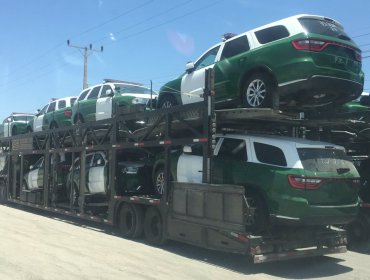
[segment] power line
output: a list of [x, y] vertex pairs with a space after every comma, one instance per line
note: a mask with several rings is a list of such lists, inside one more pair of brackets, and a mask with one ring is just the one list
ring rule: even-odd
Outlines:
[[[146, 6], [153, 2], [155, 0], [150, 0], [146, 2], [133, 8], [118, 15], [99, 24], [87, 29], [76, 35], [71, 37], [71, 38], [75, 38], [81, 36], [101, 27], [122, 17], [133, 12]], [[53, 51], [57, 49], [65, 44], [65, 41], [64, 41], [57, 44], [51, 48], [37, 56], [33, 58], [24, 64], [18, 67], [10, 73], [7, 74], [2, 76], [3, 77], [7, 76], [8, 77], [18, 73], [25, 68], [34, 62], [46, 56]]]
[[[147, 22], [153, 19], [163, 15], [182, 6], [186, 5], [194, 0], [188, 0], [172, 7], [164, 11], [154, 15], [150, 17], [132, 25], [126, 27], [120, 30], [112, 32], [115, 34], [115, 35], [123, 32], [133, 28], [137, 26]], [[105, 36], [101, 38], [94, 41], [93, 42], [93, 43], [104, 40], [108, 38], [110, 38], [110, 36]]]
[[[219, 3], [224, 1], [225, 0], [220, 0], [212, 3], [213, 4], [206, 5], [200, 8], [198, 8], [182, 15], [166, 21], [164, 22], [150, 27], [135, 33], [134, 33], [121, 38], [123, 39], [128, 39], [146, 32], [156, 28], [178, 20], [206, 9], [216, 5]], [[108, 43], [108, 44], [112, 44], [115, 42], [110, 42], [112, 43]]]

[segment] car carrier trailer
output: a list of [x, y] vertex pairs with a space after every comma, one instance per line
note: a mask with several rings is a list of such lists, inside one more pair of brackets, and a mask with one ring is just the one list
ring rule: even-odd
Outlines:
[[[248, 256], [256, 263], [314, 256], [346, 252], [346, 230], [329, 226], [325, 227], [277, 228], [273, 231], [262, 235], [252, 234], [246, 230], [246, 220], [255, 210], [246, 202], [244, 186], [212, 184], [212, 158], [216, 130], [221, 129], [244, 129], [248, 123], [253, 127], [257, 124], [257, 129], [268, 129], [279, 126], [290, 133], [297, 134], [295, 127], [300, 121], [296, 115], [284, 114], [274, 109], [235, 109], [218, 111], [214, 111], [213, 73], [208, 71], [206, 77], [206, 85], [203, 102], [152, 111], [136, 111], [132, 108], [116, 108], [115, 116], [111, 119], [78, 125], [72, 127], [1, 138], [0, 143], [5, 161], [5, 165], [0, 178], [0, 202], [13, 203], [119, 227], [125, 238], [136, 238], [141, 236], [143, 231], [148, 242], [154, 245], [161, 245], [165, 240], [170, 239], [216, 250], [236, 253]], [[119, 195], [116, 191], [116, 175], [117, 151], [126, 149], [161, 149], [165, 155], [165, 165], [166, 187], [162, 197], [151, 193], [141, 195]], [[203, 147], [203, 184], [171, 182], [169, 173], [170, 167], [170, 152], [172, 147], [201, 143]], [[86, 154], [91, 151], [105, 151], [108, 156], [108, 171], [109, 190], [105, 198], [97, 200], [85, 192], [86, 168]], [[68, 157], [71, 165], [70, 170], [74, 170], [75, 158], [80, 157], [80, 179], [78, 204], [72, 203], [73, 188], [62, 198], [59, 185], [67, 184], [58, 178], [58, 168], [63, 168], [62, 157]], [[44, 156], [43, 187], [35, 190], [26, 190], [21, 187], [28, 159]], [[133, 125], [143, 125], [143, 129], [129, 129]]]

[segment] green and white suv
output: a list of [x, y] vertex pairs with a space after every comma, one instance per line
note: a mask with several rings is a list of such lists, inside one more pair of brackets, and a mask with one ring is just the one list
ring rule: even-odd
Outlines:
[[273, 95], [280, 94], [280, 106], [292, 109], [308, 109], [320, 106], [335, 106], [357, 98], [363, 90], [364, 76], [362, 71], [361, 52], [357, 45], [348, 37], [343, 28], [337, 21], [322, 16], [306, 15], [296, 15], [246, 32], [238, 35], [226, 34], [224, 41], [208, 49], [195, 63], [189, 62], [186, 66], [186, 72], [176, 79], [163, 85], [159, 93], [158, 108], [167, 107], [201, 101], [205, 84], [205, 69], [214, 68], [215, 78], [215, 88], [216, 108], [226, 108], [238, 106], [249, 107], [271, 107]]
[[72, 107], [77, 98], [75, 97], [67, 97], [59, 99], [54, 99], [45, 106], [44, 106], [42, 110], [38, 110], [38, 111], [34, 117], [30, 122], [27, 128], [28, 132], [35, 132], [49, 129], [53, 129], [58, 128], [67, 127], [72, 125], [71, 117], [72, 115], [72, 111], [71, 107]]
[[106, 82], [106, 83], [94, 86], [86, 89], [81, 92], [77, 100], [72, 108], [72, 119], [74, 124], [78, 122], [88, 122], [101, 120], [111, 118], [116, 107], [137, 105], [145, 107], [154, 95], [151, 94], [151, 90], [139, 84], [128, 82]]
[[2, 124], [0, 124], [0, 137], [5, 137], [20, 134], [26, 133], [28, 124], [32, 119], [34, 116], [33, 114], [19, 113], [12, 113], [9, 117], [5, 118]]
[[[214, 156], [212, 173], [214, 184], [227, 184], [244, 186], [247, 200], [250, 206], [255, 208], [254, 216], [248, 221], [251, 230], [262, 231], [271, 224], [310, 225], [320, 225], [345, 224], [354, 219], [358, 211], [359, 201], [358, 195], [359, 175], [351, 161], [347, 159], [343, 147], [327, 143], [288, 137], [225, 134], [218, 136]], [[175, 181], [200, 183], [202, 179], [202, 146], [196, 145], [171, 154], [171, 178]], [[153, 182], [158, 193], [163, 193], [164, 181], [164, 158], [156, 160], [153, 171]]]

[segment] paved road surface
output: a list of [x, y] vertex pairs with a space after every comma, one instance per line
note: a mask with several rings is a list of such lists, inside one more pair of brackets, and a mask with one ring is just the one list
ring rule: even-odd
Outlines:
[[362, 244], [357, 246], [357, 252], [352, 251], [348, 253], [302, 260], [297, 260], [257, 265], [250, 264], [241, 256], [210, 251], [179, 243], [171, 242], [163, 248], [151, 247], [140, 241], [136, 242], [120, 238], [112, 228], [88, 223], [79, 226], [74, 219], [64, 220], [64, 217], [39, 215], [43, 212], [30, 213], [16, 208], [0, 205], [0, 280], [19, 280], [90, 279], [102, 279], [106, 280], [115, 279], [220, 279], [224, 280], [235, 279], [329, 279], [370, 279], [370, 244]]

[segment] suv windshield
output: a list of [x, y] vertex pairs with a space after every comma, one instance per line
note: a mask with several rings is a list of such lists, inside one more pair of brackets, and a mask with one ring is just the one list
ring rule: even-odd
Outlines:
[[334, 149], [316, 148], [298, 148], [298, 153], [304, 168], [309, 171], [320, 172], [336, 172], [339, 174], [356, 171], [353, 164], [348, 158], [343, 150]]
[[324, 20], [311, 18], [303, 18], [299, 19], [299, 21], [304, 28], [308, 33], [314, 33], [329, 36], [336, 37], [345, 40], [351, 41], [350, 37], [345, 33], [342, 27], [338, 25], [334, 22], [328, 20]]
[[[149, 89], [139, 86], [131, 85], [115, 84], [115, 89], [117, 93], [123, 93], [140, 94], [149, 94], [151, 93]], [[154, 92], [153, 93], [154, 95]]]
[[33, 116], [14, 116], [13, 119], [15, 121], [21, 121], [26, 122], [30, 120]]

